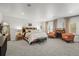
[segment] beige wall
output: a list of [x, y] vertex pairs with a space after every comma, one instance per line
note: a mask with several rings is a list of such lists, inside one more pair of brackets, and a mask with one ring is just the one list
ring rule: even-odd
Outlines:
[[57, 20], [56, 18], [53, 22], [53, 30], [56, 30], [57, 26]]
[[53, 31], [57, 28], [65, 28], [66, 33], [67, 32], [69, 32], [73, 33], [71, 32], [75, 33], [79, 33], [79, 17], [64, 17], [66, 18], [62, 18], [56, 19], [52, 21], [47, 22], [43, 22], [43, 26], [41, 27], [43, 27], [43, 31], [48, 32], [49, 28], [48, 30], [48, 27], [47, 27], [50, 22], [54, 23], [53, 24], [52, 26], [52, 24], [50, 25], [54, 28], [52, 29]]
[[46, 21], [48, 22], [43, 22], [42, 25], [42, 31], [43, 31], [47, 33], [53, 31], [53, 21]]
[[48, 32], [47, 28], [48, 22], [42, 22], [42, 29], [41, 30], [47, 33]]
[[66, 18], [68, 17], [64, 18], [65, 20], [65, 31], [68, 32], [69, 32], [69, 24], [70, 18]]
[[78, 33], [79, 35], [79, 15], [78, 17], [74, 17], [70, 18], [69, 27], [69, 32]]

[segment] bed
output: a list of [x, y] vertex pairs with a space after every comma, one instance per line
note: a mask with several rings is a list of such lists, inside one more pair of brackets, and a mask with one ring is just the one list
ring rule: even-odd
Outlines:
[[45, 32], [39, 31], [33, 31], [35, 32], [27, 33], [26, 33], [25, 37], [27, 38], [25, 40], [30, 44], [42, 42], [46, 40], [48, 36], [47, 35]]

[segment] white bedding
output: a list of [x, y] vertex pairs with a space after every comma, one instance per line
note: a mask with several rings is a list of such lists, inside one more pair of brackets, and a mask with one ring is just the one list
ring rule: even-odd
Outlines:
[[44, 40], [39, 38], [47, 38], [47, 34], [45, 32], [39, 31], [33, 31], [35, 32], [28, 33], [25, 35], [29, 38], [26, 40], [30, 43], [29, 44], [34, 41], [39, 39], [42, 40]]

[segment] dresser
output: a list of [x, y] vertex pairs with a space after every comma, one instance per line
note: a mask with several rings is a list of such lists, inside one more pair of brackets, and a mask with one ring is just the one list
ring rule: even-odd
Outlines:
[[7, 45], [7, 39], [5, 37], [1, 38], [0, 36], [0, 56], [5, 56], [6, 55]]
[[65, 29], [63, 28], [58, 28], [55, 30], [56, 34], [56, 38], [62, 38], [62, 33], [65, 33]]

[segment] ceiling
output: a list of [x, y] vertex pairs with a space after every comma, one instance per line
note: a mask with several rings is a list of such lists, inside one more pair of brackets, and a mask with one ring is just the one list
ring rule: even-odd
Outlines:
[[0, 3], [0, 13], [4, 16], [13, 17], [23, 19], [28, 19], [29, 21], [33, 20], [34, 21], [40, 21], [53, 20], [55, 18], [57, 18], [67, 16], [78, 15], [79, 13], [79, 3]]

